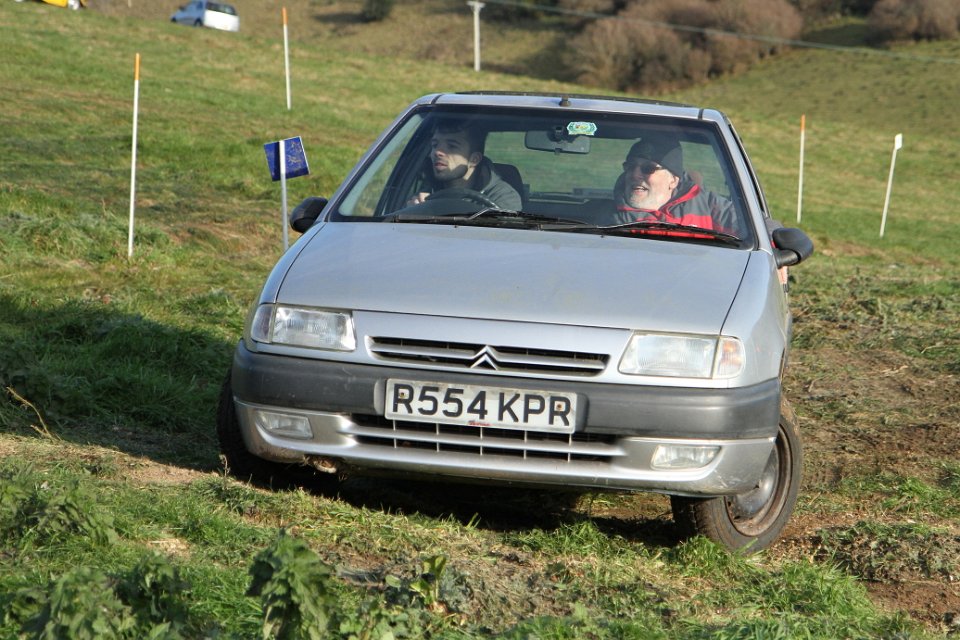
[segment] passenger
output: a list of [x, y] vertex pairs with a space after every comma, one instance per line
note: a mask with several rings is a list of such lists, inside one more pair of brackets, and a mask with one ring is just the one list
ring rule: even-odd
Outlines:
[[665, 134], [646, 136], [632, 146], [628, 153], [615, 187], [616, 221], [622, 223], [648, 220], [694, 226], [731, 233], [736, 229], [736, 213], [732, 202], [702, 188], [684, 171], [682, 149], [677, 139]]
[[430, 188], [415, 195], [407, 204], [423, 203], [431, 194], [441, 190], [454, 188], [465, 189], [477, 192], [504, 210], [520, 210], [522, 206], [520, 194], [497, 174], [490, 160], [484, 156], [485, 139], [482, 132], [465, 120], [444, 120], [438, 125], [431, 138], [431, 150], [428, 156], [430, 167], [426, 182]]

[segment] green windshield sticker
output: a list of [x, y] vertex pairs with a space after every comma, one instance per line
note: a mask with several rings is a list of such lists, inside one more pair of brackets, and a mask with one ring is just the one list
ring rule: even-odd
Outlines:
[[593, 136], [597, 130], [597, 125], [592, 122], [585, 122], [579, 121], [577, 122], [570, 122], [567, 126], [567, 131], [569, 135], [582, 135]]

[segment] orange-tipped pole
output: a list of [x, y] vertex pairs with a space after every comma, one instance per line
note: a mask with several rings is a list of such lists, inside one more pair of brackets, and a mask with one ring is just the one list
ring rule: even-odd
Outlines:
[[290, 74], [289, 53], [287, 14], [287, 12], [285, 5], [282, 9], [283, 35], [284, 41], [284, 60], [285, 68], [286, 90], [286, 95], [287, 109], [290, 110], [292, 105], [291, 100]]

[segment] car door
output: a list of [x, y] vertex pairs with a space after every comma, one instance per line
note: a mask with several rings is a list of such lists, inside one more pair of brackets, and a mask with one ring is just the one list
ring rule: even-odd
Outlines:
[[204, 3], [196, 0], [187, 5], [182, 17], [181, 22], [185, 24], [193, 25], [202, 24], [203, 19]]

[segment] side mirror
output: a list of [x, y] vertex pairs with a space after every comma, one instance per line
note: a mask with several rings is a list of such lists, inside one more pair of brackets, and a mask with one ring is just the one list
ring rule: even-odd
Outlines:
[[328, 202], [327, 198], [319, 197], [308, 197], [295, 207], [289, 216], [289, 225], [296, 231], [300, 233], [306, 232], [315, 222]]
[[795, 265], [806, 259], [812, 255], [814, 248], [813, 242], [801, 229], [784, 227], [773, 230], [772, 235], [776, 264], [778, 268]]

